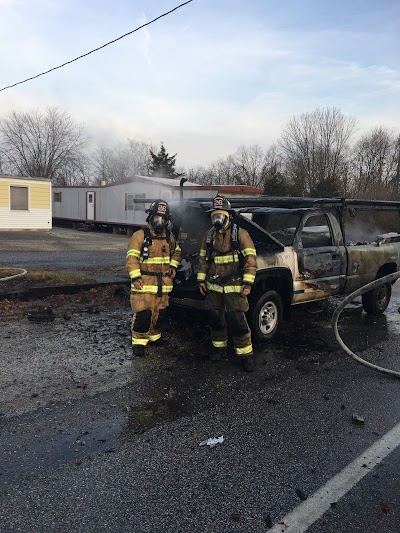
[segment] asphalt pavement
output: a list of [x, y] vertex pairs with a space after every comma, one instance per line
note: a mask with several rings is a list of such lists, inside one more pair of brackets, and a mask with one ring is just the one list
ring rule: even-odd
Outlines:
[[[399, 443], [395, 438], [389, 446], [383, 438], [400, 423], [400, 381], [365, 368], [340, 351], [333, 336], [330, 319], [335, 303], [313, 307], [299, 306], [275, 343], [257, 346], [258, 371], [246, 375], [231, 353], [228, 360], [212, 364], [206, 359], [210, 344], [204, 316], [172, 309], [165, 335], [170, 345], [151, 349], [144, 359], [129, 360], [128, 335], [130, 312], [127, 300], [90, 312], [70, 313], [55, 309], [55, 321], [36, 325], [25, 319], [0, 321], [0, 387], [3, 393], [0, 405], [0, 530], [6, 532], [195, 532], [260, 532], [269, 531], [323, 533], [397, 533], [400, 529]], [[386, 315], [370, 318], [356, 304], [339, 319], [342, 337], [354, 351], [371, 362], [399, 370], [400, 286], [396, 283]], [[127, 239], [123, 236], [106, 235], [105, 243], [122, 246], [112, 253], [124, 255]], [[366, 451], [381, 442], [383, 460], [378, 458], [374, 467]], [[330, 483], [339, 475], [346, 489], [339, 497]], [[333, 496], [326, 510], [321, 511], [319, 490]], [[200, 444], [212, 437], [223, 437], [223, 441], [213, 447]], [[89, 255], [102, 250], [79, 250]]]

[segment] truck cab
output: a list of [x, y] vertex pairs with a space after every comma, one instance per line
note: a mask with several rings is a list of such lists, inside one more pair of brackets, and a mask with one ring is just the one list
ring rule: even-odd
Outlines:
[[[254, 197], [254, 198], [229, 198], [234, 209], [233, 220], [238, 226], [246, 229], [252, 238], [257, 252], [257, 270], [255, 282], [249, 297], [250, 310], [247, 317], [255, 340], [264, 341], [272, 339], [278, 332], [284, 318], [290, 316], [290, 306], [350, 293], [371, 281], [400, 269], [400, 235], [397, 231], [374, 237], [370, 236], [368, 241], [346, 242], [346, 214], [350, 213], [352, 220], [357, 209], [393, 210], [394, 229], [398, 230], [400, 202], [383, 202], [343, 199], [289, 198]], [[182, 249], [182, 261], [171, 296], [171, 303], [189, 307], [204, 308], [204, 301], [199, 292], [196, 278], [199, 252], [203, 238], [211, 226], [209, 211], [212, 201], [197, 199], [171, 206], [174, 217], [174, 230]], [[384, 311], [390, 300], [391, 284], [381, 290], [381, 295], [367, 293], [363, 299], [364, 310], [377, 315]]]

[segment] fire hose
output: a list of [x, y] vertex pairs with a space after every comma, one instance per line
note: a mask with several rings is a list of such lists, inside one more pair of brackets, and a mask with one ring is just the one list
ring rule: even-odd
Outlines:
[[10, 276], [4, 277], [0, 277], [0, 282], [5, 281], [16, 278], [17, 277], [23, 276], [27, 274], [27, 270], [23, 269], [24, 268], [12, 267], [0, 267], [0, 271], [2, 270], [11, 271], [9, 270], [16, 271], [22, 271], [18, 273]]
[[340, 347], [356, 361], [368, 367], [378, 371], [395, 377], [400, 378], [400, 372], [399, 372], [382, 367], [369, 362], [361, 358], [348, 348], [341, 338], [338, 331], [338, 320], [341, 313], [347, 305], [357, 297], [369, 291], [386, 284], [387, 283], [393, 282], [400, 277], [400, 272], [396, 272], [378, 279], [370, 283], [348, 295], [340, 304], [336, 309], [333, 315], [332, 321], [332, 325], [335, 337]]

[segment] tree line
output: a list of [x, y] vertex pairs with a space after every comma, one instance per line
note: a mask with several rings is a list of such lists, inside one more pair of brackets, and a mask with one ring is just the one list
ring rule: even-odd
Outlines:
[[176, 169], [176, 154], [170, 155], [161, 141], [159, 149], [146, 143], [132, 139], [114, 146], [100, 145], [93, 148], [85, 127], [75, 122], [66, 112], [57, 108], [49, 108], [44, 111], [12, 112], [0, 119], [0, 174], [25, 175], [49, 179], [56, 185], [91, 185], [116, 182], [137, 175], [175, 178], [185, 175], [190, 181], [203, 185], [217, 184], [248, 185], [261, 188], [265, 194], [276, 196], [318, 196], [329, 197], [340, 196], [382, 199], [400, 199], [400, 133], [383, 126], [376, 126], [356, 139], [358, 122], [356, 118], [346, 116], [337, 108], [318, 109], [291, 118], [282, 130], [280, 137], [273, 145], [266, 147], [257, 144], [240, 146], [235, 152], [206, 166]]

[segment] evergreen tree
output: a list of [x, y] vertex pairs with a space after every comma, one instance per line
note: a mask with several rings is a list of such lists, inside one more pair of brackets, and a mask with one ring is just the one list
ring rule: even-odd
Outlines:
[[263, 194], [270, 196], [290, 196], [291, 192], [290, 187], [282, 173], [277, 169], [277, 166], [274, 162], [269, 168], [265, 168], [263, 172], [264, 184], [264, 189]]
[[152, 160], [150, 167], [150, 175], [156, 177], [173, 179], [184, 175], [175, 171], [176, 158], [176, 154], [170, 157], [165, 148], [162, 141], [161, 143], [159, 153], [155, 154], [151, 149], [150, 153]]

